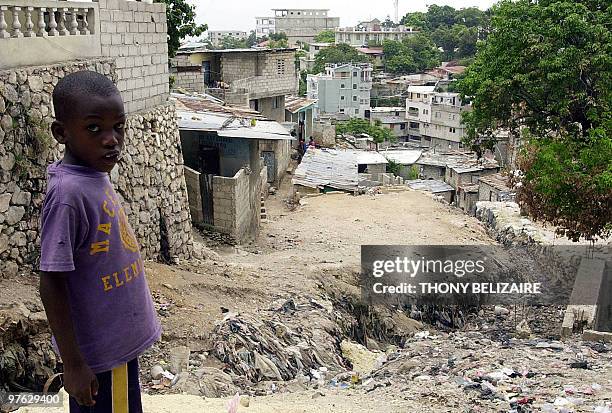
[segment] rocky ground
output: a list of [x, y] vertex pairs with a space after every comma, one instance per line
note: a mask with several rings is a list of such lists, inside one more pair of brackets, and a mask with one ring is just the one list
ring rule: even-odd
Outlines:
[[[563, 311], [555, 307], [494, 309], [488, 307], [464, 320], [460, 329], [448, 332], [420, 320], [414, 320], [392, 308], [367, 308], [361, 303], [358, 282], [361, 244], [494, 244], [478, 221], [421, 193], [412, 191], [393, 191], [377, 195], [330, 194], [305, 199], [294, 209], [285, 204], [286, 187], [266, 201], [269, 218], [257, 242], [237, 247], [223, 243], [223, 238], [199, 239], [215, 250], [206, 261], [167, 266], [148, 262], [146, 271], [164, 329], [163, 339], [140, 359], [145, 412], [226, 412], [233, 394], [241, 394], [237, 412], [590, 412], [608, 413], [612, 398], [612, 346], [571, 340], [560, 342], [557, 334]], [[25, 276], [18, 280], [0, 280], [0, 301], [5, 309], [5, 326], [36, 325], [40, 343], [46, 337], [33, 277]], [[171, 351], [179, 346], [188, 346], [191, 351], [188, 374], [171, 375]], [[150, 371], [155, 365], [163, 368], [163, 376], [153, 379]], [[21, 408], [20, 412], [54, 411]], [[25, 329], [21, 338], [35, 331]]]

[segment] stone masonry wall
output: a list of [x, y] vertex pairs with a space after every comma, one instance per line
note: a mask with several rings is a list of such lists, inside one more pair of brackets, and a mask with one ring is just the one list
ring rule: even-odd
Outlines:
[[164, 3], [156, 3], [150, 4], [139, 1], [115, 0], [98, 0], [100, 11], [100, 39], [102, 56], [115, 58], [116, 63], [117, 85], [122, 94], [128, 113], [152, 108], [167, 101], [169, 91], [166, 7]]
[[[53, 119], [53, 110], [51, 96], [54, 85], [66, 74], [79, 70], [96, 70], [117, 82], [116, 68], [112, 59], [96, 59], [87, 61], [70, 62], [44, 67], [31, 67], [0, 71], [0, 275], [13, 275], [24, 266], [36, 266], [39, 254], [39, 218], [46, 188], [46, 166], [61, 157], [62, 149], [52, 137], [49, 126]], [[172, 105], [164, 104], [151, 110], [128, 116], [126, 127], [125, 158], [111, 176], [118, 192], [123, 197], [129, 220], [138, 237], [144, 257], [149, 259], [163, 257], [173, 259], [189, 258], [192, 250], [191, 227], [178, 130]]]

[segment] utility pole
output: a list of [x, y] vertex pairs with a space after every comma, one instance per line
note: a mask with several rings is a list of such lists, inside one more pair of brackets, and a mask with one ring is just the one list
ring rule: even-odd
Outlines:
[[399, 24], [399, 10], [398, 6], [399, 0], [393, 0], [394, 2], [394, 12], [395, 22]]

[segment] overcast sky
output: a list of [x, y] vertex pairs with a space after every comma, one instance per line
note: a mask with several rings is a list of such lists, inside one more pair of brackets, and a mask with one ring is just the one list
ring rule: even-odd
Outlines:
[[[384, 19], [388, 14], [393, 19], [393, 0], [254, 0], [187, 0], [191, 4], [196, 5], [197, 23], [207, 23], [210, 30], [239, 30], [246, 31], [255, 30], [255, 16], [272, 16], [271, 8], [325, 8], [330, 9], [330, 16], [340, 17], [340, 26], [352, 26], [360, 21], [369, 20], [375, 18]], [[408, 12], [415, 11], [426, 11], [428, 4], [449, 5], [457, 9], [467, 7], [476, 6], [484, 10], [494, 4], [495, 0], [399, 0], [399, 18]]]

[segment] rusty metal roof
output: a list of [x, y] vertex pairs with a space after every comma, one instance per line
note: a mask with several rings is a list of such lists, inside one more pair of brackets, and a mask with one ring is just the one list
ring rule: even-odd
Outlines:
[[296, 96], [285, 96], [285, 109], [292, 113], [296, 113], [313, 105], [317, 102], [317, 100], [307, 99], [302, 97]]
[[484, 183], [500, 191], [512, 191], [508, 186], [507, 179], [509, 178], [501, 173], [497, 173], [495, 174], [487, 175], [479, 178], [479, 181]]

